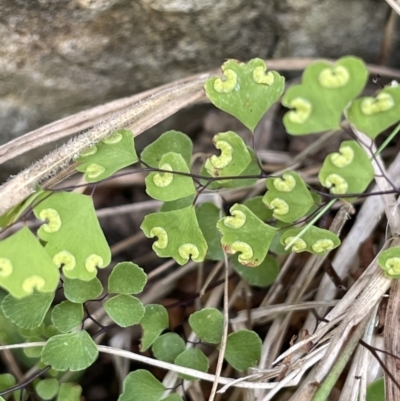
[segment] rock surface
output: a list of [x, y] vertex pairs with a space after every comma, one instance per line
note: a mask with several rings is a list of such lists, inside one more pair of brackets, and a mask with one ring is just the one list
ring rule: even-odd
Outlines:
[[1, 0], [0, 5], [0, 120], [1, 129], [0, 144], [37, 127], [84, 109], [183, 77], [192, 73], [217, 67], [227, 58], [239, 59], [300, 56], [337, 57], [347, 54], [355, 54], [370, 62], [377, 62], [388, 9], [385, 2], [374, 0], [250, 0]]

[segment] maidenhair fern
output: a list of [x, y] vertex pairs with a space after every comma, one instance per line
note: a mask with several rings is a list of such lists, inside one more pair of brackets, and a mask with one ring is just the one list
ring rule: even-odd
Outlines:
[[[255, 149], [247, 145], [243, 137], [232, 131], [216, 133], [212, 141], [217, 151], [205, 158], [198, 172], [192, 165], [192, 140], [182, 132], [167, 131], [137, 155], [132, 131], [121, 129], [87, 148], [76, 158], [78, 171], [89, 184], [108, 178], [121, 169], [139, 162], [136, 170], [148, 172], [145, 181], [147, 195], [164, 203], [159, 211], [144, 216], [141, 228], [146, 237], [153, 239], [152, 248], [159, 258], [172, 258], [180, 265], [208, 260], [224, 260], [225, 254], [239, 276], [253, 286], [269, 286], [280, 272], [276, 254], [307, 252], [317, 255], [324, 255], [341, 245], [338, 235], [307, 222], [320, 206], [324, 195], [338, 197], [362, 193], [375, 177], [370, 158], [356, 140], [343, 141], [338, 150], [327, 156], [318, 175], [321, 186], [328, 190], [320, 195], [304, 181], [300, 172], [289, 170], [277, 176], [269, 176], [263, 171]], [[89, 315], [86, 302], [98, 302], [112, 321], [122, 328], [134, 325], [142, 325], [141, 352], [151, 349], [156, 359], [204, 372], [209, 370], [210, 362], [205, 351], [196, 346], [189, 347], [178, 333], [168, 332], [169, 318], [166, 307], [156, 304], [143, 305], [140, 296], [147, 282], [147, 275], [141, 267], [131, 262], [121, 262], [111, 268], [111, 251], [98, 221], [91, 197], [71, 192], [38, 189], [37, 193], [1, 217], [0, 222], [3, 229], [17, 220], [30, 207], [42, 224], [37, 231], [24, 227], [0, 241], [0, 285], [7, 293], [1, 304], [2, 314], [20, 329], [24, 338], [47, 342], [31, 354], [56, 371], [80, 371], [92, 365], [98, 356], [98, 348], [85, 324]], [[230, 59], [222, 65], [223, 77], [213, 77], [205, 83], [205, 93], [214, 105], [237, 118], [249, 129], [252, 143], [255, 129], [265, 112], [283, 95], [282, 104], [289, 108], [282, 121], [291, 135], [306, 135], [340, 127], [343, 116], [360, 131], [374, 138], [386, 128], [400, 120], [400, 87], [392, 86], [382, 89], [377, 96], [356, 99], [366, 84], [368, 72], [363, 62], [356, 57], [343, 57], [334, 64], [323, 61], [315, 63], [305, 69], [301, 83], [290, 87], [284, 94], [284, 78], [275, 71], [269, 71], [263, 59], [253, 59], [246, 64]], [[261, 339], [255, 331], [239, 330], [230, 333], [226, 339], [225, 360], [236, 371], [244, 371], [257, 363], [261, 355]], [[163, 395], [166, 388], [148, 371], [139, 369], [127, 374], [119, 401], [135, 399], [139, 401], [182, 400], [177, 394]], [[223, 339], [224, 315], [217, 309], [205, 308], [190, 314], [189, 324], [198, 339], [217, 349]], [[261, 194], [232, 205], [227, 213], [214, 203], [198, 201], [203, 193], [253, 185], [257, 180], [265, 180], [266, 188]], [[36, 383], [35, 390], [42, 399], [77, 400], [82, 392], [77, 384], [60, 382], [54, 378], [46, 378]], [[378, 262], [388, 277], [400, 278], [400, 252], [396, 246], [381, 253]], [[98, 269], [111, 269], [106, 290], [97, 277]], [[15, 385], [15, 379], [0, 375], [0, 390]], [[57, 288], [61, 289], [66, 299], [51, 307]], [[185, 380], [196, 380], [195, 376], [180, 375]]]

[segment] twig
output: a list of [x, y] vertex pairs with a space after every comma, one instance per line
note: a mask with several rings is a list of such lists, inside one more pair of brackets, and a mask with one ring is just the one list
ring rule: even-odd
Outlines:
[[216, 378], [213, 384], [209, 398], [209, 401], [213, 401], [215, 397], [218, 386], [223, 364], [226, 347], [227, 341], [229, 322], [229, 305], [228, 307], [229, 299], [228, 289], [229, 275], [229, 263], [227, 254], [224, 251], [224, 270], [225, 274], [224, 285], [224, 319], [223, 334], [221, 340], [218, 358], [217, 363], [215, 376]]
[[[151, 358], [128, 351], [117, 348], [101, 345], [97, 345], [99, 352], [105, 353], [118, 356], [164, 369], [173, 372], [195, 377], [198, 379], [213, 382], [217, 379], [215, 375], [173, 364]], [[254, 389], [271, 389], [275, 387], [276, 383], [255, 382], [245, 381], [240, 381], [225, 377], [220, 377], [218, 381], [219, 384], [227, 385], [241, 388]], [[0, 346], [0, 351], [7, 349], [14, 349], [38, 347], [42, 347], [46, 345], [46, 342], [34, 342], [30, 343], [25, 343]], [[287, 386], [295, 385], [293, 380], [287, 383]], [[258, 375], [252, 376], [255, 378], [264, 376], [262, 372]], [[307, 364], [305, 368], [309, 367]], [[311, 363], [316, 363], [312, 361]]]
[[[386, 313], [384, 333], [384, 342], [386, 350], [395, 355], [400, 355], [400, 324], [399, 320], [400, 300], [400, 281], [396, 279], [393, 281]], [[396, 401], [400, 399], [400, 390], [396, 383], [400, 383], [399, 361], [389, 355], [386, 355], [386, 364], [387, 368], [394, 376], [394, 378], [386, 377], [386, 401]]]
[[[360, 244], [368, 238], [378, 224], [384, 211], [384, 201], [379, 195], [372, 197], [368, 197], [362, 206], [350, 231], [344, 239], [333, 260], [332, 265], [339, 276], [342, 280], [346, 276], [356, 257]], [[325, 274], [319, 286], [315, 300], [317, 301], [334, 299], [337, 289], [329, 276]], [[400, 152], [394, 160], [388, 170], [388, 175], [396, 185], [400, 185]], [[309, 314], [304, 327], [311, 331], [315, 325], [315, 318]], [[317, 308], [318, 315], [323, 316], [326, 312], [326, 308]], [[349, 300], [349, 302], [343, 309], [347, 309], [353, 301], [347, 297], [343, 301]], [[366, 283], [359, 280], [354, 286], [364, 285]], [[375, 192], [380, 188], [376, 185], [370, 192]], [[352, 290], [356, 289], [353, 286]]]
[[[366, 348], [359, 345], [356, 351], [353, 359], [342, 390], [338, 401], [365, 401], [365, 396], [367, 384], [367, 377], [370, 366], [368, 358], [372, 357], [370, 353]], [[378, 306], [376, 306], [368, 322], [363, 338], [362, 342], [370, 343], [374, 334], [377, 310], [378, 310]], [[364, 369], [367, 365], [369, 369]]]

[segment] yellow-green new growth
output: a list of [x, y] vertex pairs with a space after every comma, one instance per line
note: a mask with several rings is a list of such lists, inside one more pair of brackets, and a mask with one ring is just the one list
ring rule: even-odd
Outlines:
[[250, 265], [250, 266], [254, 265], [253, 261], [251, 260], [254, 254], [252, 247], [247, 243], [242, 241], [234, 241], [226, 251], [229, 253], [235, 254], [237, 252], [241, 252], [241, 253], [238, 258], [239, 262], [244, 265]]
[[86, 167], [85, 174], [87, 178], [92, 179], [99, 177], [105, 170], [106, 169], [102, 166], [96, 163], [91, 163]]
[[231, 162], [233, 157], [233, 147], [229, 143], [225, 141], [220, 140], [215, 143], [215, 147], [221, 151], [220, 156], [213, 155], [206, 160], [205, 167], [211, 175], [215, 174], [215, 169], [221, 169], [228, 166]]
[[46, 208], [48, 209], [43, 209], [39, 214], [39, 216], [40, 220], [45, 221], [47, 220], [48, 222], [42, 225], [44, 231], [51, 233], [56, 232], [61, 228], [62, 222], [58, 212], [55, 209], [51, 208]]
[[348, 184], [346, 180], [344, 178], [337, 174], [331, 174], [326, 177], [326, 178], [324, 182], [324, 186], [325, 186], [329, 189], [332, 194], [344, 194], [347, 192], [348, 188]]
[[349, 146], [343, 146], [340, 148], [340, 152], [336, 152], [331, 154], [330, 157], [332, 164], [333, 164], [338, 167], [344, 167], [348, 165], [353, 161], [354, 157], [354, 153], [353, 149]]
[[13, 271], [13, 268], [12, 263], [9, 259], [5, 258], [0, 258], [0, 276], [5, 277], [7, 277], [11, 275]]
[[400, 273], [400, 257], [394, 257], [386, 260], [385, 266], [387, 269], [387, 273], [390, 275], [399, 275]]
[[237, 84], [237, 75], [234, 71], [230, 69], [225, 69], [224, 74], [226, 78], [224, 81], [220, 78], [215, 79], [214, 84], [214, 89], [219, 93], [228, 93], [232, 92], [235, 88]]
[[[172, 173], [168, 173], [164, 172], [165, 173], [156, 173], [153, 178], [153, 181], [156, 186], [161, 188], [169, 186], [172, 182], [174, 178], [174, 176]], [[160, 166], [161, 171], [162, 170], [173, 171], [173, 170], [172, 166], [168, 163], [166, 163]]]
[[317, 240], [312, 246], [313, 251], [317, 253], [325, 253], [325, 251], [332, 250], [334, 247], [334, 243], [332, 240], [328, 239], [319, 239], [321, 240]]
[[237, 229], [242, 227], [246, 222], [246, 214], [239, 210], [234, 210], [231, 212], [232, 216], [229, 216], [225, 217], [223, 221], [225, 226]]
[[[298, 253], [303, 251], [307, 248], [307, 244], [306, 243], [303, 239], [299, 238], [292, 244], [292, 246], [291, 251], [294, 252]], [[287, 245], [291, 243], [295, 237], [291, 236], [292, 237], [287, 237], [284, 241], [285, 245]]]
[[103, 143], [111, 145], [111, 144], [115, 144], [121, 141], [122, 139], [122, 134], [119, 132], [117, 131], [115, 132], [109, 136], [102, 140]]
[[270, 202], [266, 205], [271, 209], [273, 209], [274, 214], [279, 215], [286, 215], [289, 211], [290, 209], [288, 204], [283, 200], [279, 198], [275, 198]]
[[166, 230], [161, 227], [155, 227], [150, 230], [150, 236], [151, 238], [158, 237], [158, 240], [154, 242], [153, 246], [158, 248], [161, 249], [165, 249], [168, 245], [168, 235], [166, 231]]
[[202, 261], [199, 258], [200, 253], [198, 249], [194, 244], [190, 243], [185, 243], [178, 248], [178, 252], [182, 259], [188, 261], [190, 257], [195, 261]]
[[88, 272], [94, 272], [96, 271], [96, 267], [100, 267], [104, 266], [104, 261], [102, 257], [96, 254], [90, 254], [85, 260], [85, 267]]
[[318, 80], [321, 86], [325, 88], [337, 88], [345, 86], [350, 80], [350, 75], [348, 69], [340, 65], [331, 68], [327, 68], [321, 71], [318, 77]]
[[22, 285], [23, 290], [28, 293], [32, 293], [35, 288], [39, 291], [45, 286], [45, 281], [42, 277], [35, 275], [33, 275], [24, 280], [23, 284]]
[[63, 266], [63, 271], [72, 271], [76, 266], [76, 260], [73, 254], [65, 250], [59, 252], [53, 256], [53, 262], [58, 266]]
[[312, 111], [312, 104], [304, 98], [298, 97], [290, 101], [290, 108], [295, 110], [291, 110], [287, 113], [287, 117], [290, 122], [297, 124], [302, 124], [306, 122], [310, 115]]
[[367, 97], [362, 100], [360, 107], [361, 111], [366, 115], [370, 115], [379, 113], [390, 109], [394, 107], [395, 103], [393, 98], [390, 94], [386, 93], [379, 93], [376, 98], [371, 97]]
[[253, 78], [256, 83], [261, 84], [272, 85], [274, 82], [274, 76], [272, 72], [270, 70], [267, 74], [266, 71], [266, 66], [257, 66], [253, 71]]
[[279, 191], [284, 192], [288, 192], [292, 191], [295, 187], [296, 186], [296, 182], [295, 178], [291, 175], [287, 173], [283, 173], [282, 178], [276, 178], [273, 180], [273, 184], [275, 188]]

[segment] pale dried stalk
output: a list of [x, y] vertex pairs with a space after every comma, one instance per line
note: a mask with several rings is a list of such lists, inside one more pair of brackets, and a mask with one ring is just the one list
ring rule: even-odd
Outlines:
[[[318, 307], [331, 307], [335, 306], [339, 302], [336, 300], [331, 300], [329, 301], [312, 301], [298, 302], [291, 304], [277, 304], [251, 309], [250, 312], [253, 323], [262, 324], [274, 319], [278, 313], [285, 313], [306, 310], [314, 309]], [[229, 321], [234, 325], [244, 323], [248, 320], [248, 311], [239, 311], [237, 315]]]
[[[394, 279], [392, 285], [385, 319], [384, 338], [385, 350], [399, 357], [400, 355], [400, 323], [399, 319], [400, 303], [400, 280]], [[392, 380], [385, 374], [386, 388], [386, 401], [398, 401], [400, 398], [400, 390]], [[400, 377], [399, 360], [389, 355], [385, 355], [386, 367], [393, 375], [398, 385], [400, 382]]]
[[337, 325], [344, 319], [344, 314], [328, 322], [323, 326], [319, 328], [316, 332], [311, 335], [307, 336], [304, 340], [299, 341], [282, 354], [274, 361], [272, 365], [276, 365], [281, 362], [286, 358], [290, 359], [290, 360], [294, 359], [293, 354], [297, 354], [301, 355], [304, 354], [304, 350], [311, 342], [317, 344], [321, 344], [327, 341], [332, 336], [335, 329], [333, 328]]
[[[278, 316], [273, 322], [264, 341], [262, 355], [260, 359], [259, 366], [260, 370], [270, 366], [273, 361], [277, 357], [278, 351], [281, 348], [286, 329], [290, 321], [292, 314], [289, 313], [285, 316]], [[299, 301], [305, 292], [311, 282], [319, 270], [323, 262], [329, 256], [327, 254], [323, 256], [313, 255], [311, 256], [302, 270], [296, 282], [293, 286], [285, 302], [289, 305]], [[350, 205], [346, 205], [340, 209], [331, 225], [331, 231], [337, 234], [339, 234], [347, 219]], [[263, 399], [264, 396], [261, 390], [256, 394], [256, 399]]]
[[[125, 358], [161, 368], [173, 372], [195, 377], [199, 379], [211, 382], [215, 381], [215, 375], [207, 373], [162, 361], [147, 357], [142, 355], [112, 347], [101, 345], [97, 345], [99, 352], [120, 356]], [[270, 388], [275, 384], [271, 383], [259, 383], [243, 381], [236, 383], [232, 378], [220, 377], [218, 381], [222, 384], [231, 384], [236, 387], [249, 389], [256, 388]], [[31, 343], [25, 343], [0, 346], [0, 351], [7, 349], [22, 349], [36, 347], [42, 347], [46, 345], [46, 342], [35, 342]]]
[[[302, 387], [291, 399], [297, 401], [304, 400], [308, 400], [317, 393], [325, 381], [339, 365], [344, 367], [345, 358], [349, 358], [357, 345], [359, 340], [362, 335], [366, 325], [368, 317], [381, 298], [390, 287], [392, 280], [386, 277], [383, 271], [377, 265], [377, 257], [371, 264], [376, 271], [372, 276], [364, 289], [348, 311], [345, 318], [336, 331], [328, 349], [324, 357]], [[385, 213], [392, 233], [398, 233], [400, 229], [400, 216], [394, 195], [383, 195], [382, 199], [385, 205]], [[392, 189], [387, 181], [382, 175], [386, 176], [386, 172], [379, 158], [377, 156], [372, 163], [376, 178], [377, 185], [380, 191]], [[371, 155], [376, 151], [372, 140], [352, 127], [356, 135], [367, 153]], [[343, 299], [350, 297], [354, 299], [353, 287]], [[392, 245], [396, 245], [400, 244], [400, 238], [394, 238]], [[334, 309], [340, 308], [340, 303]]]
[[[326, 378], [328, 378], [337, 363], [343, 356], [344, 351], [349, 359], [363, 333], [369, 317], [373, 309], [377, 304], [390, 286], [391, 280], [386, 277], [382, 269], [378, 268], [376, 274], [373, 275], [365, 289], [355, 301], [336, 331], [325, 354], [314, 371], [309, 376], [301, 388], [291, 397], [290, 401], [309, 401], [316, 393]], [[370, 264], [377, 267], [376, 259]], [[400, 243], [399, 239], [396, 243]]]
[[[400, 297], [400, 286], [398, 280], [393, 280], [385, 323], [385, 330], [384, 334], [385, 342], [385, 349], [398, 357], [400, 353], [399, 341], [400, 337], [399, 331], [400, 327], [398, 316], [400, 309], [399, 295]], [[396, 382], [393, 382], [389, 376], [385, 374], [386, 392], [386, 397], [388, 401], [397, 401], [400, 397], [400, 391], [397, 385], [400, 385], [400, 370], [398, 367], [398, 359], [389, 355], [386, 358], [388, 368], [394, 376]], [[398, 202], [394, 194], [382, 196], [385, 202], [385, 207], [386, 215], [392, 235], [399, 236], [400, 232], [400, 215]], [[371, 139], [367, 137], [362, 133], [353, 128], [356, 135], [374, 151], [376, 149]], [[381, 191], [393, 189], [384, 177], [377, 177], [377, 183]], [[385, 170], [377, 168], [377, 163], [381, 163], [378, 157], [373, 163], [375, 170], [381, 172], [385, 176]]]
[[203, 74], [194, 79], [165, 88], [144, 99], [125, 111], [115, 116], [73, 139], [58, 149], [37, 162], [0, 187], [0, 197], [2, 201], [0, 205], [0, 216], [21, 202], [34, 192], [37, 185], [42, 185], [49, 179], [54, 177], [70, 166], [82, 151], [105, 138], [115, 130], [121, 128], [131, 128], [136, 136], [182, 108], [203, 98], [204, 94], [203, 85], [209, 75]]
[[[400, 232], [400, 209], [394, 194], [389, 194], [381, 196], [381, 197], [385, 205], [385, 212], [389, 227], [392, 235], [399, 236]], [[380, 154], [371, 160], [375, 175], [375, 180], [379, 191], [391, 191], [393, 188], [388, 181], [386, 177], [388, 176], [385, 168], [382, 162]], [[352, 125], [352, 129], [359, 140], [361, 145], [370, 157], [377, 151], [374, 141], [363, 133], [359, 131]]]
[[[367, 382], [367, 373], [371, 366], [368, 362], [369, 357], [371, 356], [370, 351], [361, 345], [358, 345], [343, 387], [338, 401], [365, 401]], [[369, 344], [371, 344], [375, 328], [376, 316], [378, 308], [376, 307], [370, 318], [367, 327], [363, 336], [363, 341]], [[368, 365], [368, 370], [364, 368]], [[374, 363], [378, 363], [376, 360]]]
[[225, 351], [226, 349], [228, 332], [229, 324], [229, 296], [228, 292], [229, 272], [229, 265], [228, 256], [226, 252], [224, 252], [224, 286], [223, 309], [224, 321], [223, 330], [219, 351], [216, 369], [215, 376], [216, 378], [213, 384], [209, 398], [209, 401], [214, 401], [216, 393], [219, 383], [219, 378], [221, 377], [221, 373], [224, 360]]
[[[75, 114], [64, 118], [39, 128], [0, 146], [0, 165], [18, 156], [49, 143], [55, 142], [75, 134], [113, 119], [115, 115], [120, 115], [126, 112], [131, 113], [136, 110], [139, 115], [143, 112], [142, 105], [143, 102], [148, 103], [149, 99], [156, 97], [161, 93], [168, 93], [185, 86], [198, 80], [204, 81], [208, 75], [205, 73], [191, 76], [129, 97], [116, 100]], [[168, 104], [161, 105], [160, 112], [161, 114], [163, 107], [168, 107]]]
[[[345, 278], [357, 255], [358, 250], [361, 244], [369, 237], [376, 227], [379, 222], [384, 211], [384, 203], [380, 196], [370, 196], [365, 201], [357, 215], [357, 218], [350, 231], [344, 239], [335, 256], [332, 262], [333, 267], [340, 278]], [[336, 287], [329, 276], [325, 274], [318, 289], [315, 299], [317, 301], [333, 299], [337, 291]], [[396, 185], [400, 185], [400, 152], [394, 160], [388, 170], [388, 176]], [[310, 331], [315, 327], [315, 315], [309, 314], [303, 327]], [[317, 312], [319, 316], [324, 316], [326, 312], [326, 308], [318, 308]], [[376, 184], [370, 192], [378, 192], [379, 188]], [[344, 310], [353, 302], [349, 299], [348, 304], [344, 306]], [[363, 282], [358, 282], [354, 285], [359, 286]]]

